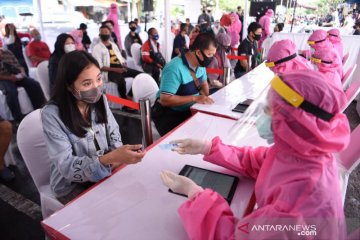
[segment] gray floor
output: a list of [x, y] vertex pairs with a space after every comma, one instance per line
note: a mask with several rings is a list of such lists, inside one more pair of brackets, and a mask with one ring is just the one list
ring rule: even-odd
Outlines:
[[[12, 150], [16, 158], [17, 166], [12, 168], [16, 175], [16, 180], [10, 183], [6, 183], [0, 182], [0, 239], [9, 240], [27, 240], [44, 239], [44, 233], [40, 225], [41, 217], [39, 195], [33, 182], [28, 172], [15, 143]], [[360, 166], [351, 175], [349, 181], [345, 204], [345, 214], [347, 219], [348, 231], [350, 232], [360, 226]], [[131, 144], [141, 143], [142, 138], [140, 121], [136, 119], [132, 119], [121, 116], [115, 116], [120, 126], [123, 142]], [[354, 102], [346, 111], [352, 130], [360, 123], [360, 119], [355, 110]], [[154, 134], [154, 139], [160, 138], [155, 129]]]

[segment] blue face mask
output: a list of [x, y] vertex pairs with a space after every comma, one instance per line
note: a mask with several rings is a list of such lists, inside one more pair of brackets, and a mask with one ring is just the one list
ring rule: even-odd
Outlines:
[[156, 42], [159, 38], [159, 35], [157, 34], [155, 35], [153, 35], [153, 38]]
[[272, 122], [272, 117], [267, 114], [263, 113], [256, 121], [256, 125], [259, 135], [263, 138], [267, 140], [268, 144], [270, 144], [274, 143], [274, 138], [271, 126]]

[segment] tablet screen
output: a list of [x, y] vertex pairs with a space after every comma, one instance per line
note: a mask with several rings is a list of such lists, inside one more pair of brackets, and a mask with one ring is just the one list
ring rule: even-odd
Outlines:
[[204, 188], [208, 188], [212, 189], [217, 192], [225, 198], [229, 204], [230, 204], [236, 189], [239, 180], [237, 177], [221, 173], [192, 166], [186, 164], [182, 170], [181, 170], [179, 174], [187, 177], [193, 180], [195, 183]]

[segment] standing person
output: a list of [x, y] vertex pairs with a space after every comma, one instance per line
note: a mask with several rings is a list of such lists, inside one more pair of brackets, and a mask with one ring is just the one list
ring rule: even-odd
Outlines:
[[182, 53], [188, 49], [186, 45], [186, 41], [185, 37], [187, 32], [187, 26], [185, 23], [181, 23], [180, 28], [179, 34], [175, 37], [173, 45], [173, 49], [171, 58], [173, 58], [177, 56], [180, 56], [181, 54]]
[[48, 46], [45, 42], [41, 41], [41, 36], [38, 30], [34, 29], [30, 32], [30, 33], [33, 39], [27, 46], [26, 49], [26, 53], [30, 59], [32, 63], [33, 67], [37, 67], [40, 62], [49, 60], [51, 54], [50, 50]]
[[247, 38], [242, 41], [238, 49], [238, 56], [251, 56], [251, 60], [250, 67], [251, 69], [249, 69], [249, 65], [248, 60], [239, 60], [237, 61], [235, 69], [234, 68], [235, 77], [238, 78], [240, 77], [250, 70], [254, 68], [257, 66], [256, 60], [258, 53], [258, 45], [257, 41], [259, 41], [261, 37], [262, 32], [262, 28], [260, 24], [256, 22], [252, 22], [248, 27], [248, 34]]
[[17, 33], [16, 28], [14, 24], [9, 23], [5, 25], [5, 35], [3, 39], [6, 48], [12, 52], [24, 70], [26, 74], [27, 76], [28, 74], [28, 68], [24, 58], [22, 48], [22, 44], [20, 38]]
[[239, 36], [242, 27], [238, 15], [235, 13], [231, 13], [230, 16], [231, 20], [231, 24], [227, 29], [231, 37], [231, 47], [233, 48], [237, 48], [239, 43], [240, 38], [240, 34]]
[[91, 42], [90, 38], [87, 33], [87, 25], [83, 23], [81, 23], [79, 27], [79, 31], [80, 29], [83, 33], [82, 43], [85, 50], [88, 51], [89, 47], [90, 49]]
[[184, 53], [180, 56], [175, 58], [164, 68], [161, 80], [159, 92], [157, 94], [157, 100], [153, 108], [152, 117], [156, 127], [160, 135], [163, 136], [191, 116], [190, 107], [195, 103], [208, 104], [212, 104], [213, 100], [208, 97], [209, 93], [209, 87], [207, 81], [206, 68], [210, 63], [216, 52], [216, 41], [211, 34], [205, 33], [200, 33], [188, 52]]
[[14, 55], [9, 51], [4, 49], [0, 49], [0, 84], [6, 93], [6, 100], [15, 121], [19, 124], [23, 117], [19, 104], [17, 87], [23, 87], [30, 99], [33, 107], [35, 109], [41, 108], [46, 101], [43, 93], [39, 83], [31, 78], [27, 77], [24, 70]]
[[137, 34], [141, 34], [140, 33], [142, 30], [140, 24], [140, 22], [138, 18], [135, 18], [134, 21], [136, 24], [136, 31], [135, 31]]
[[50, 90], [52, 90], [54, 85], [55, 85], [55, 79], [57, 75], [57, 71], [59, 62], [62, 57], [66, 53], [76, 50], [75, 43], [75, 42], [72, 36], [68, 34], [64, 33], [63, 33], [58, 36], [54, 45], [54, 50], [50, 57], [48, 66], [49, 72]]
[[192, 31], [191, 32], [189, 36], [189, 41], [190, 39], [189, 46], [190, 48], [191, 46], [195, 40], [196, 38], [200, 33], [200, 29], [199, 25], [196, 25]]
[[135, 43], [137, 43], [141, 45], [143, 44], [141, 39], [138, 33], [136, 33], [136, 28], [137, 26], [135, 22], [134, 21], [130, 21], [132, 22], [129, 22], [129, 27], [130, 31], [128, 34], [125, 38], [125, 43], [124, 43], [127, 55], [131, 57], [132, 57], [131, 50], [131, 45]]
[[270, 27], [271, 27], [272, 18], [274, 14], [273, 10], [272, 9], [268, 9], [265, 14], [265, 15], [263, 16], [259, 19], [259, 23], [263, 29], [261, 38], [259, 42], [259, 46], [261, 49], [262, 43], [266, 38], [270, 36], [271, 31]]
[[337, 29], [335, 28], [328, 31], [328, 38], [333, 45], [334, 47], [337, 51], [341, 59], [343, 59], [343, 45], [342, 40], [340, 35], [340, 31]]
[[206, 13], [206, 9], [205, 8], [202, 10], [202, 14], [199, 15], [198, 20], [198, 24], [204, 23], [208, 23], [211, 24], [211, 20], [210, 16]]
[[244, 40], [242, 38], [243, 31], [243, 27], [244, 23], [243, 25], [244, 19], [244, 13], [241, 7], [242, 6], [238, 6], [237, 8], [237, 12], [236, 12], [238, 16], [241, 23], [242, 28], [241, 26], [240, 37], [240, 41]]
[[142, 65], [144, 71], [152, 76], [158, 84], [159, 86], [160, 76], [160, 70], [163, 69], [166, 63], [165, 60], [160, 51], [160, 44], [158, 43], [159, 37], [157, 29], [151, 27], [148, 31], [148, 39], [143, 45], [141, 51], [143, 64]]
[[123, 164], [135, 164], [141, 161], [146, 153], [140, 150], [141, 145], [122, 145], [121, 137], [118, 125], [108, 105], [107, 98], [103, 95], [104, 85], [98, 63], [89, 53], [82, 51], [73, 51], [62, 58], [59, 64], [59, 72], [54, 92], [50, 101], [43, 109], [41, 113], [45, 141], [51, 162], [50, 183], [51, 190], [59, 201], [65, 204], [87, 189], [92, 183], [97, 182], [110, 175], [114, 169]]
[[187, 31], [187, 35], [190, 36], [190, 34], [192, 31], [194, 27], [190, 22], [190, 19], [188, 18], [186, 18]]
[[[96, 45], [94, 46], [92, 54], [99, 64], [101, 69], [104, 82], [112, 81], [118, 85], [118, 91], [121, 97], [127, 100], [127, 96], [126, 83], [125, 78], [129, 77], [133, 78], [142, 72], [136, 70], [128, 68], [126, 64], [126, 60], [123, 58], [119, 49], [116, 44], [110, 41], [111, 30], [106, 26], [104, 25], [99, 28], [99, 36], [101, 41]], [[132, 95], [130, 91], [130, 97]]]
[[210, 17], [210, 24], [212, 25], [214, 22], [214, 16], [213, 18], [211, 9], [208, 9], [207, 12]]
[[121, 50], [122, 48], [122, 44], [121, 40], [120, 27], [118, 21], [119, 20], [118, 11], [119, 11], [118, 8], [117, 4], [113, 3], [110, 5], [109, 14], [107, 20], [113, 21], [112, 22], [113, 28], [112, 30], [115, 34], [116, 38], [116, 42], [118, 45]]
[[8, 168], [5, 166], [5, 162], [4, 157], [7, 151], [11, 141], [12, 135], [12, 126], [10, 122], [4, 120], [0, 115], [0, 180], [7, 182], [11, 181], [15, 178], [15, 174]]
[[353, 27], [355, 30], [353, 34], [354, 35], [360, 35], [360, 22], [359, 22], [355, 23], [355, 25]]
[[69, 33], [73, 38], [75, 42], [75, 49], [77, 50], [81, 50], [79, 51], [85, 50], [85, 49], [82, 42], [83, 36], [83, 31], [81, 30], [76, 29], [74, 30]]
[[[316, 236], [309, 239], [331, 239], [342, 240], [346, 239], [346, 227], [340, 189], [338, 164], [334, 154], [347, 148], [350, 138], [350, 130], [347, 117], [342, 113], [342, 109], [346, 104], [347, 100], [343, 91], [327, 81], [322, 74], [315, 71], [307, 71], [299, 70], [277, 76], [272, 80], [267, 99], [268, 103], [263, 112], [258, 118], [256, 126], [258, 134], [274, 145], [254, 148], [247, 146], [232, 146], [224, 144], [218, 136], [211, 141], [192, 139], [177, 140], [173, 141], [179, 146], [173, 149], [181, 154], [204, 154], [204, 160], [223, 167], [255, 180], [255, 194], [257, 209], [245, 217], [239, 219], [234, 214], [226, 200], [219, 194], [210, 189], [203, 189], [187, 178], [168, 171], [162, 171], [161, 178], [164, 184], [175, 192], [186, 195], [189, 199], [181, 205], [178, 211], [185, 229], [190, 239], [247, 239], [251, 240], [266, 239], [308, 239], [299, 233], [305, 228], [310, 227], [316, 232]], [[264, 226], [298, 226], [302, 229], [278, 230], [279, 229], [262, 231], [253, 227]], [[311, 108], [306, 108], [305, 104], [297, 105], [292, 100], [300, 95]]]

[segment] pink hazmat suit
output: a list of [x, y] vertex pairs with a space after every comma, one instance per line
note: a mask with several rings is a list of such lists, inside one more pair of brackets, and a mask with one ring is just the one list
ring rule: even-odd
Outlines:
[[113, 3], [112, 3], [110, 7], [109, 16], [108, 14], [107, 20], [112, 20], [114, 24], [113, 30], [117, 38], [119, 47], [122, 48], [122, 44], [120, 32], [120, 27], [118, 21], [118, 9], [117, 4]]
[[72, 31], [71, 30], [70, 35], [74, 38], [76, 50], [83, 51], [81, 50], [85, 50], [83, 45], [82, 42], [83, 36], [83, 32], [80, 30], [76, 29]]
[[314, 44], [311, 44], [309, 43], [310, 47], [316, 50], [321, 49], [326, 49], [333, 48], [333, 45], [328, 38], [328, 36], [327, 32], [321, 29], [318, 29], [311, 34], [307, 42], [314, 42]]
[[328, 38], [333, 45], [335, 49], [336, 49], [339, 54], [341, 59], [343, 59], [343, 45], [342, 40], [340, 35], [340, 31], [337, 29], [332, 29], [328, 31]]
[[[219, 240], [238, 239], [310, 239], [345, 240], [346, 230], [342, 205], [337, 164], [333, 154], [346, 148], [349, 142], [350, 131], [347, 118], [341, 111], [347, 100], [343, 92], [333, 84], [328, 82], [321, 73], [311, 70], [306, 71], [298, 70], [280, 75], [281, 79], [289, 86], [313, 104], [334, 115], [330, 121], [325, 121], [301, 109], [294, 107], [286, 102], [272, 88], [269, 93], [270, 106], [272, 110], [272, 126], [274, 137], [274, 144], [270, 147], [236, 147], [223, 144], [218, 137], [213, 139], [210, 153], [204, 156], [204, 160], [224, 167], [256, 180], [255, 191], [258, 208], [246, 217], [240, 219], [235, 217], [227, 202], [217, 193], [209, 189], [201, 190], [179, 208], [179, 214], [190, 239], [215, 239]], [[313, 229], [316, 233], [316, 237], [305, 237], [300, 235], [303, 229]], [[291, 230], [289, 226], [300, 225], [296, 230]], [[265, 225], [268, 231], [264, 230]]]
[[262, 27], [262, 36], [258, 43], [259, 44], [259, 48], [261, 48], [263, 40], [264, 41], [269, 35], [270, 37], [271, 25], [270, 27], [272, 20], [272, 16], [273, 18], [274, 13], [272, 9], [268, 9], [265, 14], [266, 15], [262, 16], [259, 20], [259, 23]]
[[235, 13], [231, 13], [230, 15], [231, 19], [235, 19], [230, 21], [232, 21], [230, 26], [228, 28], [228, 33], [230, 34], [231, 40], [231, 47], [233, 47], [233, 48], [238, 46], [240, 39], [240, 34], [239, 36], [241, 29], [242, 25], [240, 19], [239, 21], [239, 16]]
[[[296, 45], [290, 40], [281, 40], [274, 43], [269, 50], [268, 55], [267, 61], [271, 62], [275, 62], [290, 56], [294, 54], [296, 54]], [[283, 73], [294, 70], [298, 70], [302, 69], [307, 70], [312, 70], [313, 68], [310, 62], [304, 58], [300, 56], [296, 56], [296, 57], [285, 62], [280, 63], [275, 65], [274, 67], [270, 67], [271, 70], [276, 74]]]

